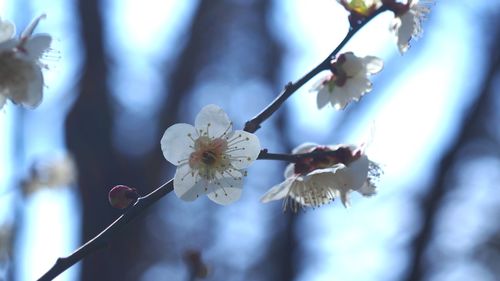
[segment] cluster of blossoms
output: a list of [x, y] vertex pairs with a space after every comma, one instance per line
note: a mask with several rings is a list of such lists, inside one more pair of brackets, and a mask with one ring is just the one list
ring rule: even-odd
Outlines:
[[264, 203], [274, 200], [284, 199], [283, 208], [287, 209], [288, 204], [293, 211], [297, 211], [299, 207], [317, 207], [330, 202], [339, 197], [346, 208], [350, 205], [349, 196], [351, 192], [356, 191], [365, 196], [375, 195], [376, 189], [376, 180], [381, 175], [382, 171], [378, 164], [368, 159], [360, 147], [343, 145], [327, 146], [322, 146], [315, 144], [303, 144], [293, 150], [293, 154], [306, 154], [307, 156], [299, 159], [296, 163], [288, 164], [284, 174], [285, 180], [272, 188], [260, 199]]
[[46, 16], [42, 15], [34, 20], [21, 34], [18, 39], [15, 36], [15, 28], [14, 24], [8, 21], [0, 19], [0, 108], [2, 108], [8, 99], [15, 104], [19, 104], [32, 109], [41, 103], [43, 96], [43, 88], [44, 84], [42, 72], [42, 68], [46, 67], [40, 60], [45, 52], [49, 50], [51, 40], [51, 36], [47, 34], [32, 34], [41, 19]]
[[[358, 57], [351, 52], [347, 52], [338, 56], [337, 59], [332, 60], [330, 68], [331, 72], [320, 80], [310, 91], [317, 92], [317, 104], [318, 108], [322, 108], [329, 103], [337, 110], [344, 109], [349, 102], [354, 101], [359, 101], [362, 96], [371, 90], [372, 84], [369, 79], [370, 76], [381, 71], [383, 67], [383, 61], [379, 58], [372, 56]], [[409, 48], [410, 41], [419, 37], [422, 33], [422, 22], [430, 11], [429, 5], [434, 1], [428, 1], [420, 2], [417, 0], [408, 0], [406, 4], [400, 3], [395, 0], [337, 0], [350, 13], [349, 18], [352, 28], [356, 27], [364, 20], [372, 15], [379, 9], [383, 7], [391, 11], [395, 14], [395, 18], [389, 29], [395, 33], [398, 48], [401, 54], [405, 53]]]
[[[247, 175], [245, 170], [258, 156], [260, 152], [260, 146], [258, 138], [253, 134], [243, 131], [232, 131], [232, 124], [222, 109], [214, 105], [208, 105], [203, 108], [196, 118], [194, 127], [188, 124], [174, 124], [166, 130], [161, 141], [162, 150], [166, 159], [177, 167], [174, 179], [174, 191], [179, 198], [188, 201], [195, 200], [201, 194], [206, 194], [213, 201], [219, 204], [226, 205], [236, 201], [241, 195], [243, 177]], [[353, 191], [357, 191], [366, 197], [375, 194], [375, 180], [381, 173], [380, 167], [366, 156], [361, 148], [343, 145], [331, 146], [322, 146], [314, 144], [304, 144], [294, 150], [292, 154], [302, 154], [307, 155], [287, 167], [285, 173], [285, 181], [269, 190], [262, 198], [262, 202], [280, 199], [285, 199], [285, 207], [292, 198], [291, 208], [296, 211], [299, 206], [308, 207], [317, 207], [331, 201], [339, 196], [345, 206], [349, 206], [349, 194]]]
[[[246, 168], [266, 150], [261, 151], [259, 139], [254, 134], [244, 131], [232, 131], [232, 123], [222, 109], [215, 105], [208, 105], [197, 115], [194, 126], [187, 124], [176, 124], [169, 127], [165, 132], [161, 140], [161, 148], [166, 159], [177, 167], [174, 178], [174, 192], [179, 198], [191, 202], [204, 193], [211, 200], [222, 205], [230, 204], [241, 197], [243, 180], [247, 174]], [[380, 166], [368, 158], [362, 147], [350, 145], [335, 145], [325, 146], [314, 144], [303, 144], [292, 151], [293, 161], [286, 168], [283, 182], [271, 188], [262, 198], [262, 203], [284, 198], [284, 209], [289, 205], [293, 211], [306, 207], [318, 207], [339, 197], [345, 207], [350, 206], [349, 195], [355, 191], [364, 196], [370, 196], [376, 193], [376, 181], [382, 173]], [[372, 89], [371, 75], [381, 72], [384, 63], [380, 58], [373, 56], [358, 57], [352, 52], [345, 52], [331, 59], [329, 66], [330, 73], [316, 84], [312, 90], [317, 93], [317, 107], [322, 108], [329, 104], [337, 110], [344, 109], [351, 101], [358, 101]], [[398, 49], [402, 54], [408, 50], [410, 41], [422, 34], [422, 22], [430, 10], [428, 6], [432, 1], [408, 0], [404, 3], [394, 0], [336, 0], [349, 12], [350, 32], [354, 32], [380, 12], [393, 11], [395, 18], [390, 29], [395, 33]], [[124, 208], [137, 200], [136, 190], [125, 186], [116, 186], [110, 193], [110, 201], [115, 207]]]

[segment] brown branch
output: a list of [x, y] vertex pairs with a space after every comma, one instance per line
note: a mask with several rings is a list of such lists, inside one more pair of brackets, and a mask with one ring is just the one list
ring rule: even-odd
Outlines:
[[341, 147], [336, 150], [328, 151], [314, 151], [306, 153], [292, 154], [269, 153], [267, 149], [263, 149], [260, 153], [257, 158], [259, 160], [275, 160], [284, 161], [292, 163], [296, 163], [303, 159], [308, 158], [329, 157], [333, 157], [339, 159], [339, 163], [347, 162], [346, 152], [350, 154], [352, 152], [348, 149]]
[[[88, 255], [106, 246], [118, 232], [122, 230], [127, 224], [161, 198], [173, 190], [173, 181], [172, 179], [147, 195], [141, 198], [123, 214], [104, 230], [67, 257], [57, 259], [53, 267], [42, 276], [38, 281], [45, 281], [52, 280], [60, 274]], [[327, 58], [295, 83], [289, 83], [285, 88], [283, 92], [260, 113], [245, 124], [244, 130], [252, 133], [258, 130], [261, 124], [277, 111], [284, 101], [300, 88], [308, 81], [321, 71], [330, 69], [330, 62], [353, 36], [364, 26], [370, 21], [378, 15], [387, 10], [384, 6], [361, 22], [355, 28], [351, 28], [345, 37]], [[335, 151], [329, 152], [316, 152], [292, 155], [267, 153], [267, 150], [262, 150], [259, 159], [288, 161], [295, 162], [304, 157], [311, 157], [328, 154], [335, 154]]]
[[263, 110], [257, 115], [245, 123], [244, 130], [251, 133], [257, 132], [263, 122], [272, 116], [290, 96], [303, 86], [307, 82], [322, 71], [330, 69], [330, 62], [355, 34], [370, 21], [380, 14], [388, 10], [387, 6], [382, 6], [371, 15], [363, 20], [353, 28], [350, 28], [348, 32], [344, 38], [334, 50], [323, 61], [297, 81], [294, 83], [290, 82], [285, 86], [283, 91]]
[[172, 191], [173, 191], [173, 180], [170, 180], [149, 194], [143, 197], [140, 197], [134, 205], [127, 209], [125, 213], [123, 214], [104, 230], [92, 239], [83, 245], [69, 256], [63, 258], [59, 258], [51, 269], [42, 276], [38, 281], [45, 281], [52, 280], [60, 274], [88, 255], [106, 246], [111, 241], [115, 234], [116, 234], [122, 230], [124, 226], [144, 212], [148, 208], [161, 198]]

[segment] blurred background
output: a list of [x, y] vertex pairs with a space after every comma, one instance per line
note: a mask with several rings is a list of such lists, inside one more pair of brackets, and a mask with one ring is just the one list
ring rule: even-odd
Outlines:
[[[311, 87], [319, 76], [300, 90], [257, 133], [264, 148], [285, 153], [305, 141], [324, 144], [369, 142], [368, 156], [382, 165], [385, 172], [378, 186], [378, 194], [368, 199], [354, 194], [350, 210], [337, 203], [295, 214], [281, 211], [281, 201], [263, 205], [258, 200], [267, 189], [283, 180], [284, 162], [258, 161], [251, 166], [241, 201], [224, 208], [202, 198], [188, 204], [169, 194], [127, 227], [107, 248], [96, 252], [60, 276], [57, 280], [108, 281], [191, 280], [187, 260], [195, 261], [199, 254], [208, 269], [207, 280], [500, 280], [500, 101], [500, 1], [443, 0], [432, 6], [432, 11], [424, 25], [424, 36], [402, 57], [389, 30], [393, 15], [385, 12], [368, 25], [344, 48], [360, 56], [373, 55], [384, 58], [385, 70], [373, 77], [374, 89], [359, 102], [338, 113], [329, 107], [317, 110]], [[0, 16], [16, 23], [19, 32], [41, 13], [48, 14], [35, 31], [50, 33], [55, 39], [46, 59], [44, 103], [33, 111], [7, 104], [0, 115], [0, 217], [0, 280], [36, 280], [53, 265], [57, 257], [68, 255], [115, 220], [121, 212], [110, 208], [107, 198], [108, 189], [117, 184], [133, 185], [143, 196], [172, 177], [175, 170], [163, 158], [158, 141], [166, 128], [176, 122], [192, 123], [201, 107], [212, 102], [224, 108], [238, 128], [268, 104], [289, 80], [295, 81], [323, 60], [342, 39], [348, 29], [347, 13], [335, 0], [219, 0], [215, 1], [131, 0], [0, 0]], [[63, 178], [55, 184], [49, 180], [54, 173]]]

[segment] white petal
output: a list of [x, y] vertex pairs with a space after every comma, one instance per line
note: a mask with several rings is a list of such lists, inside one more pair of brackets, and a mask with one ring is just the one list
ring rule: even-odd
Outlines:
[[307, 176], [310, 176], [324, 174], [334, 174], [337, 170], [345, 168], [345, 165], [340, 163], [338, 164], [336, 164], [328, 168], [314, 170], [307, 174]]
[[331, 96], [330, 101], [331, 105], [337, 110], [339, 110], [344, 109], [350, 100], [349, 96], [350, 94], [347, 89], [346, 87], [347, 85], [342, 86], [344, 87], [337, 87]]
[[318, 109], [320, 109], [324, 107], [329, 102], [330, 98], [330, 93], [327, 86], [325, 86], [325, 87], [318, 91], [316, 100]]
[[284, 176], [286, 178], [294, 177], [295, 175], [294, 168], [295, 170], [295, 166], [292, 162], [290, 165], [289, 163], [285, 169]]
[[195, 127], [198, 132], [202, 131], [204, 135], [208, 130], [208, 137], [220, 137], [224, 135], [224, 133], [230, 133], [232, 129], [232, 124], [226, 113], [222, 109], [216, 105], [211, 104], [204, 107], [202, 109], [198, 114], [195, 120]]
[[196, 139], [197, 135], [194, 127], [191, 125], [183, 123], [179, 123], [171, 126], [166, 130], [161, 140], [161, 148], [164, 156], [166, 160], [177, 166], [182, 161], [188, 160], [190, 155], [193, 151], [194, 144], [192, 139]]
[[364, 71], [363, 60], [359, 57], [358, 57], [351, 52], [347, 52], [349, 53], [344, 53], [345, 59], [344, 63], [341, 65], [348, 77], [349, 76], [354, 76], [358, 74], [359, 72]]
[[232, 203], [236, 201], [241, 197], [243, 185], [242, 177], [228, 177], [226, 178], [219, 179], [217, 185], [212, 184], [212, 191], [207, 194], [210, 200], [218, 204], [223, 205], [227, 205]]
[[371, 196], [376, 194], [376, 187], [368, 182], [370, 181], [365, 181], [365, 182], [362, 186], [362, 187], [357, 190], [358, 192], [364, 196]]
[[353, 100], [358, 101], [363, 95], [371, 90], [371, 85], [372, 85], [369, 79], [364, 76], [355, 76], [348, 80], [349, 84], [345, 86], [349, 87], [349, 89], [350, 95], [349, 96], [351, 101]]
[[6, 21], [0, 19], [0, 43], [1, 43], [10, 39], [14, 36], [15, 32], [15, 25], [9, 21], [4, 20]]
[[287, 178], [285, 181], [279, 184], [274, 186], [263, 195], [260, 200], [263, 203], [268, 203], [266, 202], [282, 199], [286, 197], [289, 193], [292, 185], [295, 180], [295, 178]]
[[338, 169], [332, 178], [334, 182], [336, 187], [341, 190], [351, 189], [356, 190], [362, 187], [367, 178], [369, 162], [367, 157], [363, 154], [360, 158], [351, 163], [346, 167], [342, 169]]
[[27, 84], [27, 91], [24, 96], [20, 103], [29, 108], [34, 108], [38, 106], [42, 102], [43, 98], [43, 77], [42, 72], [39, 66], [34, 63], [31, 64], [32, 70], [30, 74]]
[[327, 174], [319, 174], [307, 178], [303, 181], [295, 181], [292, 186], [289, 196], [295, 200], [298, 204], [305, 206], [310, 206], [315, 207], [320, 206], [329, 202], [335, 197], [337, 196], [335, 191], [329, 187], [330, 183], [325, 176]]
[[205, 186], [209, 184], [198, 177], [197, 174], [193, 174], [188, 164], [183, 164], [185, 165], [178, 166], [174, 178], [174, 191], [177, 196], [183, 200], [188, 201], [192, 201], [196, 199], [199, 195], [204, 194]]
[[38, 60], [45, 51], [49, 49], [52, 39], [50, 35], [46, 34], [38, 34], [29, 38], [24, 47], [26, 50], [30, 59], [34, 60]]
[[19, 44], [19, 40], [15, 38], [7, 40], [6, 41], [0, 42], [0, 52], [3, 51], [11, 51]]
[[349, 195], [350, 191], [348, 190], [341, 190], [340, 193], [341, 201], [345, 208], [349, 208], [351, 206], [349, 198]]
[[401, 54], [405, 53], [408, 50], [409, 46], [409, 41], [411, 40], [412, 36], [414, 33], [414, 24], [415, 20], [413, 14], [409, 12], [407, 12], [400, 17], [401, 23], [401, 24], [397, 30], [397, 43], [399, 50]]
[[381, 71], [383, 67], [383, 60], [377, 57], [373, 56], [366, 56], [364, 59], [364, 64], [365, 62], [367, 72], [371, 74], [375, 74]]
[[232, 133], [227, 137], [228, 141], [228, 154], [230, 155], [231, 161], [232, 166], [237, 169], [242, 169], [248, 167], [252, 162], [256, 160], [261, 150], [259, 139], [256, 135], [244, 131], [238, 130]]
[[27, 28], [22, 32], [21, 37], [22, 38], [28, 38], [33, 34], [34, 30], [40, 21], [41, 19], [45, 19], [47, 15], [43, 14], [33, 20]]

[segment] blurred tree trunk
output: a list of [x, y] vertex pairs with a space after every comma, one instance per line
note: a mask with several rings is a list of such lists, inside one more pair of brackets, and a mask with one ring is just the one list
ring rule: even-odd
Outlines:
[[[457, 163], [468, 160], [461, 153], [463, 148], [474, 141], [483, 138], [488, 138], [488, 126], [490, 126], [490, 113], [497, 109], [494, 108], [495, 88], [495, 84], [500, 73], [500, 29], [498, 29], [498, 24], [492, 24], [488, 27], [497, 27], [488, 33], [497, 35], [493, 37], [489, 50], [485, 50], [486, 54], [490, 54], [486, 67], [487, 67], [482, 85], [477, 98], [466, 113], [461, 129], [453, 142], [445, 152], [436, 170], [436, 176], [426, 195], [419, 201], [422, 217], [422, 224], [420, 229], [414, 238], [410, 247], [409, 268], [406, 276], [403, 280], [412, 281], [424, 280], [429, 272], [428, 259], [427, 253], [430, 248], [438, 220], [438, 215], [446, 199], [447, 192], [452, 188], [453, 178], [459, 176], [453, 173], [453, 169]], [[497, 152], [498, 148], [493, 147], [492, 150]], [[497, 17], [490, 17], [490, 19], [497, 19]]]
[[[104, 49], [101, 4], [99, 0], [78, 0], [78, 10], [81, 18], [82, 40], [85, 56], [79, 88], [80, 94], [66, 121], [67, 146], [75, 156], [79, 169], [79, 188], [82, 198], [82, 241], [88, 241], [117, 217], [118, 212], [111, 209], [107, 201], [107, 193], [112, 186], [121, 183], [141, 188], [144, 194], [166, 179], [164, 175], [167, 164], [159, 149], [151, 151], [144, 159], [131, 160], [117, 153], [112, 145], [113, 110], [107, 85], [108, 71]], [[229, 79], [232, 69], [240, 69], [244, 74], [237, 83], [243, 84], [248, 79], [259, 79], [275, 87], [275, 95], [283, 85], [277, 85], [282, 56], [282, 50], [271, 34], [267, 21], [271, 8], [269, 1], [260, 0], [247, 3], [240, 1], [201, 1], [194, 16], [185, 47], [166, 78], [169, 83], [167, 98], [158, 121], [159, 129], [158, 142], [164, 129], [176, 122], [179, 118], [181, 109], [190, 102], [196, 82], [207, 66], [227, 66], [227, 70], [221, 72], [221, 79]], [[148, 221], [162, 230], [173, 229], [174, 225], [159, 226], [162, 215], [153, 208], [148, 213], [148, 218], [135, 221], [132, 227], [128, 227], [108, 248], [85, 258], [82, 269], [82, 280], [138, 280], [151, 264], [162, 260], [161, 256], [179, 259], [180, 254], [166, 251], [168, 243], [176, 243], [169, 235], [165, 235], [164, 241], [149, 239], [151, 233], [145, 225]], [[293, 248], [293, 222], [291, 218], [283, 227], [283, 232], [275, 238], [285, 242], [266, 260], [275, 262], [274, 272], [264, 273], [268, 280], [291, 280]], [[241, 27], [240, 33], [257, 43], [238, 46], [249, 57], [231, 57], [224, 48], [233, 35], [231, 26]], [[232, 92], [214, 94], [214, 101], [230, 96]], [[259, 62], [258, 67], [247, 67], [252, 60]], [[278, 126], [270, 121], [265, 126]], [[148, 240], [155, 241], [153, 246]]]
[[[118, 211], [112, 209], [107, 200], [107, 194], [110, 188], [118, 183], [137, 184], [133, 164], [129, 163], [117, 155], [112, 145], [112, 134], [113, 118], [108, 86], [108, 68], [104, 45], [103, 25], [101, 8], [102, 2], [98, 0], [79, 0], [77, 6], [80, 19], [82, 47], [84, 54], [84, 60], [81, 78], [79, 84], [79, 95], [66, 121], [66, 139], [69, 150], [74, 154], [79, 170], [79, 180], [78, 184], [81, 197], [82, 215], [82, 241], [87, 241], [99, 233], [119, 215]], [[139, 239], [142, 227], [135, 225], [126, 229], [126, 235], [121, 235], [107, 248], [83, 259], [81, 276], [83, 280], [95, 281], [102, 280], [137, 280], [137, 274], [132, 272], [136, 263], [140, 247]]]
[[[222, 104], [229, 99], [234, 98], [237, 88], [250, 80], [261, 80], [273, 86], [273, 94], [266, 99], [271, 101], [284, 85], [280, 85], [278, 77], [280, 73], [283, 54], [283, 50], [271, 33], [271, 29], [268, 23], [269, 14], [273, 11], [271, 1], [261, 0], [248, 2], [227, 0], [225, 1], [201, 1], [189, 30], [189, 37], [186, 44], [177, 61], [172, 68], [173, 72], [167, 78], [169, 85], [167, 97], [160, 119], [161, 128], [166, 128], [175, 123], [181, 115], [182, 110], [188, 107], [187, 103], [194, 100], [193, 91], [199, 84], [205, 82], [200, 77], [209, 74], [206, 79], [227, 80], [228, 89], [213, 93], [213, 100]], [[257, 266], [265, 266], [266, 270], [253, 271], [251, 277], [260, 280], [293, 280], [294, 273], [293, 254], [295, 245], [294, 232], [294, 219], [293, 215], [287, 215], [280, 228], [271, 239], [281, 243], [272, 243], [273, 247], [268, 250], [264, 258]], [[290, 146], [283, 137], [286, 124], [284, 120], [286, 110], [282, 109], [273, 120], [268, 121], [265, 125], [274, 128], [284, 151]], [[246, 36], [253, 44], [245, 45], [238, 45], [239, 50], [244, 56], [231, 55], [234, 50], [227, 49], [234, 36]], [[161, 154], [155, 151], [150, 156], [152, 167], [158, 169], [155, 173], [160, 179], [166, 162]], [[215, 271], [220, 270], [221, 261], [211, 261]], [[259, 62], [259, 67], [248, 67], [255, 61]], [[239, 34], [233, 34], [234, 26], [239, 27]], [[150, 217], [151, 220], [160, 221], [160, 218]], [[231, 273], [227, 272], [226, 278], [230, 279]], [[215, 72], [210, 72], [206, 69], [215, 69]], [[231, 73], [234, 69], [238, 74]], [[210, 229], [209, 225], [202, 228]], [[173, 225], [167, 228], [177, 228]]]

